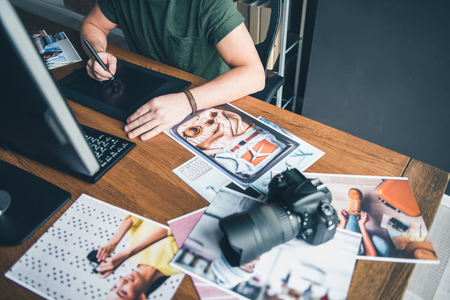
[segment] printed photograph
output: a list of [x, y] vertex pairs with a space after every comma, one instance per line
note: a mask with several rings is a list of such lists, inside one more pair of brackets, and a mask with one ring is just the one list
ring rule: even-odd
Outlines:
[[172, 128], [169, 133], [180, 143], [192, 152], [201, 157], [236, 183], [247, 186], [254, 182], [297, 148], [299, 144], [291, 138], [231, 105], [227, 104], [201, 111]]
[[358, 259], [389, 261], [394, 262], [439, 264], [439, 262], [428, 234], [426, 226], [407, 178], [321, 174], [303, 173], [307, 178], [319, 178], [321, 182], [325, 184], [332, 194], [332, 205], [337, 210], [340, 222], [338, 227], [362, 234], [362, 241]]
[[[307, 297], [335, 299], [345, 299], [349, 288], [362, 235], [353, 232], [337, 229], [333, 239], [319, 245], [311, 245], [302, 240], [294, 238], [284, 243], [274, 245], [271, 249], [248, 262], [240, 265], [230, 261], [227, 257], [228, 248], [223, 246], [224, 233], [220, 227], [220, 221], [225, 218], [249, 212], [267, 205], [259, 200], [249, 197], [244, 197], [240, 194], [223, 187], [204, 212], [200, 211], [169, 222], [170, 227], [180, 243], [185, 241], [171, 263], [175, 267], [194, 277], [194, 284], [200, 296], [220, 297], [224, 299], [279, 299]], [[239, 223], [237, 226], [243, 234], [241, 241], [247, 240], [246, 232], [250, 234], [260, 229], [245, 226]], [[258, 244], [248, 243], [245, 250], [252, 251]], [[277, 227], [274, 220], [265, 220], [268, 226]], [[195, 226], [186, 239], [185, 236], [191, 226]], [[232, 297], [223, 296], [224, 292], [229, 293]], [[262, 243], [270, 241], [259, 241]]]
[[81, 58], [69, 40], [64, 32], [62, 32], [52, 35], [47, 35], [45, 31], [42, 30], [32, 35], [33, 40], [44, 62], [49, 70], [62, 66], [76, 62], [81, 61]]
[[40, 30], [36, 32], [32, 34], [31, 33], [31, 37], [35, 45], [39, 52], [40, 54], [43, 50], [43, 44], [39, 38], [41, 38], [47, 36], [47, 34], [45, 30]]
[[268, 185], [273, 177], [283, 171], [288, 167], [297, 169], [301, 171], [305, 170], [321, 157], [324, 155], [324, 152], [295, 136], [269, 121], [261, 117], [257, 119], [275, 130], [284, 133], [300, 145], [293, 151], [283, 158], [249, 186], [241, 185], [222, 172], [209, 161], [198, 155], [172, 171], [206, 200], [211, 202], [223, 186], [248, 196], [259, 199], [263, 199], [268, 192]]
[[179, 249], [169, 227], [112, 206], [83, 194], [71, 206], [5, 275], [10, 279], [20, 284], [46, 299], [153, 299], [156, 295], [161, 299], [171, 299], [185, 275], [168, 264]]

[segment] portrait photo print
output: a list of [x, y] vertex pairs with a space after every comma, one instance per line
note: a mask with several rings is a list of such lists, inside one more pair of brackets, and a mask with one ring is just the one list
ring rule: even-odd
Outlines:
[[[185, 275], [167, 264], [178, 249], [168, 227], [128, 212], [83, 194], [65, 212], [36, 242], [5, 275], [10, 279], [27, 288], [46, 299], [109, 299], [111, 294], [120, 295], [119, 287], [125, 289], [123, 282], [130, 278], [139, 278], [153, 267], [160, 275], [157, 282], [141, 281], [140, 290], [145, 289], [146, 298], [150, 299], [152, 293], [163, 295], [164, 299], [171, 299]], [[119, 236], [118, 231], [125, 228], [124, 233], [114, 250], [110, 254], [106, 254], [103, 264], [116, 257], [120, 263], [111, 270], [102, 272], [102, 264], [93, 252], [105, 247], [113, 239]], [[161, 235], [159, 239], [135, 255], [125, 259], [120, 254], [128, 254], [128, 250], [145, 238], [158, 231]], [[131, 220], [133, 224], [130, 228], [123, 227]], [[154, 249], [152, 256], [147, 252]]]

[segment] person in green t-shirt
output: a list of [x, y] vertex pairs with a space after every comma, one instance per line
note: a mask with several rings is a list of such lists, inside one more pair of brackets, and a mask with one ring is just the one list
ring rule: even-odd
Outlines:
[[91, 53], [85, 48], [85, 52], [91, 57], [87, 63], [88, 75], [99, 81], [108, 80], [116, 70], [117, 59], [107, 51], [107, 36], [112, 29], [120, 25], [131, 50], [135, 52], [209, 80], [207, 83], [189, 90], [189, 92], [164, 95], [150, 100], [129, 117], [124, 128], [130, 139], [139, 136], [143, 140], [149, 139], [178, 123], [193, 112], [226, 103], [264, 89], [265, 79], [264, 69], [250, 35], [243, 22], [244, 20], [232, 0], [99, 0], [82, 22], [80, 33], [81, 39], [87, 39], [107, 66], [111, 74], [103, 69], [92, 57]]

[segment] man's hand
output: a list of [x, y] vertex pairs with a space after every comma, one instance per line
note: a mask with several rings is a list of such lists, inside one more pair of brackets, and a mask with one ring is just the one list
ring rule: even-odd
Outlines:
[[117, 58], [111, 54], [107, 52], [101, 51], [103, 52], [97, 52], [98, 56], [100, 57], [111, 73], [105, 71], [95, 59], [96, 58], [92, 57], [88, 60], [86, 67], [88, 75], [92, 78], [98, 81], [105, 81], [110, 79], [112, 73], [113, 75], [116, 73], [117, 65]]
[[129, 139], [139, 136], [143, 140], [149, 139], [179, 123], [187, 116], [192, 113], [191, 107], [189, 101], [184, 93], [177, 93], [175, 94], [169, 94], [154, 98], [140, 108], [127, 119], [127, 123], [124, 129], [128, 134]]
[[[231, 69], [218, 77], [190, 91], [192, 92], [197, 104], [198, 109], [203, 109], [217, 106], [259, 91], [264, 88], [265, 80], [264, 69], [250, 35], [244, 24], [242, 23], [226, 36], [215, 46], [218, 53], [224, 61]], [[192, 109], [185, 93], [177, 93], [154, 98], [140, 108], [127, 119], [127, 123], [124, 129], [128, 134], [129, 139], [139, 136], [143, 140], [149, 139], [177, 124], [181, 122], [184, 118], [192, 113]]]

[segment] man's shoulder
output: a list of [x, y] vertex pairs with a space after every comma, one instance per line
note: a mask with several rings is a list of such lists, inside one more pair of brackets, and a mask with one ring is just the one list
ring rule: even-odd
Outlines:
[[236, 5], [235, 4], [233, 0], [192, 0], [200, 2], [201, 9], [205, 11], [211, 10], [215, 11], [219, 10], [224, 11], [237, 11]]

